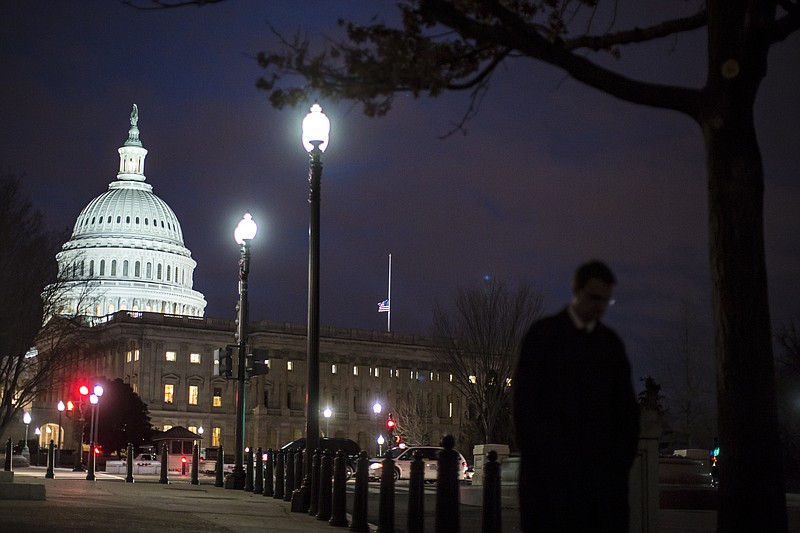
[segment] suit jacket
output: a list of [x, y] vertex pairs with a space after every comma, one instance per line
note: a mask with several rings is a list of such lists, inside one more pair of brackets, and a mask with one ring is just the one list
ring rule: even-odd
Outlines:
[[632, 384], [630, 367], [623, 344], [614, 331], [599, 322], [591, 333], [578, 330], [565, 309], [557, 314], [538, 321], [532, 325], [523, 342], [513, 380], [513, 413], [518, 446], [521, 452], [520, 501], [523, 531], [627, 531], [628, 515], [628, 473], [636, 454], [639, 430], [639, 410]]

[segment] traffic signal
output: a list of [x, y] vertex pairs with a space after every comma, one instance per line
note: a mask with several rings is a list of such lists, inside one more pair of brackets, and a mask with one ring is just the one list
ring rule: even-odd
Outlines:
[[268, 358], [268, 350], [264, 349], [253, 349], [251, 354], [247, 354], [246, 365], [247, 377], [251, 377], [261, 375], [266, 375], [269, 373]]
[[232, 347], [226, 347], [224, 348], [216, 348], [213, 355], [214, 359], [213, 375], [228, 378], [232, 377]]
[[84, 385], [81, 385], [79, 388], [79, 394], [82, 396], [88, 396], [89, 392], [89, 390], [88, 386]]
[[390, 437], [393, 438], [393, 433], [395, 429], [396, 424], [393, 418], [391, 413], [389, 413], [388, 418], [386, 422], [386, 427]]
[[68, 400], [66, 404], [66, 415], [68, 418], [72, 418], [73, 414], [75, 413], [75, 407], [74, 403], [70, 400]]

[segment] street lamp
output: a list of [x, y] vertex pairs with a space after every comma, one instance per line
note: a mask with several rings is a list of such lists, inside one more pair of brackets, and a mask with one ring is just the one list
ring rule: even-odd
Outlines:
[[37, 437], [37, 468], [39, 465], [40, 461], [41, 439], [41, 431], [38, 425], [35, 429], [35, 434]]
[[[380, 425], [379, 416], [382, 410], [382, 404], [379, 402], [375, 402], [372, 408], [373, 412], [375, 415], [376, 427], [379, 434], [380, 432]], [[380, 452], [379, 450], [379, 454], [380, 456]]]
[[299, 503], [292, 502], [292, 510], [308, 510], [314, 495], [311, 488], [312, 472], [312, 457], [319, 444], [319, 308], [320, 192], [322, 168], [321, 155], [328, 146], [330, 130], [330, 122], [319, 104], [315, 103], [302, 122], [302, 143], [309, 155], [309, 200], [310, 208], [309, 231], [308, 307], [307, 340], [307, 384], [306, 407], [307, 425], [306, 436], [305, 475], [300, 489], [293, 494]]
[[379, 457], [382, 456], [382, 446], [385, 442], [385, 440], [382, 434], [378, 436], [377, 441], [377, 442], [379, 446], [379, 451], [378, 455]]
[[246, 476], [244, 467], [245, 399], [245, 380], [248, 333], [248, 281], [250, 257], [250, 241], [254, 239], [257, 232], [257, 226], [249, 213], [245, 213], [234, 232], [235, 241], [240, 247], [239, 274], [239, 298], [237, 314], [238, 325], [236, 336], [239, 345], [237, 371], [236, 417], [235, 432], [235, 462], [232, 474], [232, 483], [227, 487], [239, 490], [244, 489]]
[[28, 446], [28, 435], [29, 425], [32, 419], [30, 413], [26, 411], [23, 416], [23, 421], [26, 425], [25, 434], [25, 438], [24, 445], [21, 454], [28, 459], [30, 458], [30, 454]]
[[60, 462], [61, 436], [61, 431], [62, 414], [66, 408], [66, 406], [62, 400], [60, 400], [57, 405], [57, 409], [59, 412], [59, 417], [57, 439], [57, 444], [55, 454], [55, 466], [59, 466]]
[[99, 412], [100, 406], [99, 399], [103, 396], [104, 390], [102, 386], [96, 383], [93, 390], [97, 400], [95, 403], [96, 405], [96, 416], [95, 414], [96, 421], [94, 427], [94, 432], [92, 438], [95, 444], [98, 442], [99, 430]]
[[331, 407], [326, 407], [323, 412], [323, 416], [325, 417], [326, 421], [326, 431], [325, 435], [326, 437], [330, 437], [329, 432], [329, 422], [333, 412], [330, 408]]

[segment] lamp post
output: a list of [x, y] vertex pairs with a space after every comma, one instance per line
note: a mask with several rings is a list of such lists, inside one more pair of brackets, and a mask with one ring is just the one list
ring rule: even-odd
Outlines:
[[326, 421], [326, 430], [325, 435], [326, 437], [330, 437], [329, 432], [329, 428], [330, 416], [331, 418], [333, 411], [329, 408], [331, 407], [326, 407], [323, 411], [323, 416], [325, 417]]
[[[376, 402], [373, 406], [373, 413], [375, 414], [376, 426], [379, 436], [380, 434], [380, 425], [379, 416], [382, 410], [382, 405], [380, 402]], [[379, 456], [380, 454], [380, 446], [379, 448]]]
[[377, 443], [379, 447], [379, 451], [378, 456], [382, 456], [382, 446], [385, 442], [385, 440], [382, 434], [380, 434], [377, 439]]
[[38, 467], [40, 463], [40, 459], [41, 439], [41, 431], [39, 427], [35, 427], [35, 434], [37, 438], [37, 464], [36, 466]]
[[235, 430], [235, 462], [232, 477], [233, 483], [228, 485], [229, 488], [240, 490], [244, 489], [246, 474], [244, 468], [245, 401], [245, 385], [246, 359], [248, 335], [248, 281], [250, 257], [250, 242], [255, 236], [257, 232], [257, 226], [249, 213], [245, 213], [234, 232], [235, 241], [240, 247], [239, 274], [239, 297], [237, 317], [238, 325], [236, 336], [239, 345], [237, 367], [236, 419]]
[[26, 411], [23, 416], [23, 422], [26, 424], [24, 445], [21, 454], [28, 459], [30, 458], [30, 454], [28, 446], [28, 436], [29, 426], [32, 419], [30, 413]]
[[96, 445], [99, 438], [99, 414], [100, 406], [99, 399], [103, 396], [104, 390], [102, 386], [98, 384], [96, 384], [93, 389], [95, 395], [97, 399], [96, 406], [96, 412], [95, 416], [96, 420], [94, 427], [94, 431], [92, 439]]
[[301, 488], [292, 495], [298, 498], [298, 504], [292, 503], [292, 510], [300, 509], [304, 511], [308, 510], [313, 497], [311, 488], [312, 457], [314, 452], [319, 446], [319, 308], [320, 192], [322, 168], [321, 155], [328, 146], [330, 130], [330, 121], [316, 102], [302, 122], [302, 143], [309, 155], [309, 199], [310, 208], [309, 231], [308, 305], [307, 342], [307, 384], [306, 407], [307, 425], [306, 436], [305, 473]]
[[61, 442], [61, 430], [62, 414], [66, 408], [66, 406], [62, 400], [60, 400], [57, 405], [57, 409], [59, 412], [58, 430], [57, 437], [57, 444], [55, 454], [55, 466], [58, 466], [60, 463], [60, 451], [62, 443]]

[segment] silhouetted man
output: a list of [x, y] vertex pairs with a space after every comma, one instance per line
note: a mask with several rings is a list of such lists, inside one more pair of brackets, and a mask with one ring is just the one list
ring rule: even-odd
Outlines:
[[639, 429], [639, 410], [632, 385], [630, 367], [623, 344], [617, 334], [599, 321], [611, 300], [616, 279], [606, 264], [592, 261], [577, 268], [573, 280], [573, 299], [566, 309], [557, 314], [534, 322], [524, 339], [513, 381], [513, 410], [517, 439], [522, 459], [519, 488], [522, 530], [526, 532], [582, 532], [627, 533], [629, 520], [628, 497], [628, 474], [636, 453]]

